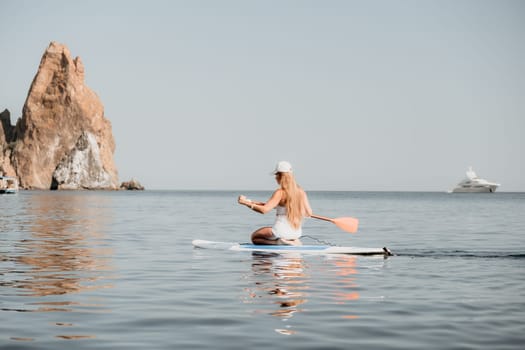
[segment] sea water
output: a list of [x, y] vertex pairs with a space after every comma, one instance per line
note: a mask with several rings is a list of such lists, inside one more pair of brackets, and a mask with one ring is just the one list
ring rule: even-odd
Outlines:
[[[310, 192], [309, 197], [315, 213], [332, 217], [354, 216], [360, 219], [360, 227], [356, 234], [345, 233], [329, 222], [307, 219], [304, 225], [305, 243], [324, 241], [339, 245], [389, 248], [398, 255], [391, 257], [320, 256], [294, 254], [266, 254], [192, 248], [192, 238], [245, 243], [254, 229], [272, 223], [272, 214], [261, 215], [235, 203], [239, 192], [219, 191], [70, 192], [22, 191], [16, 195], [0, 196], [0, 349], [259, 349], [271, 347], [281, 349], [523, 349], [525, 342], [525, 193], [468, 194], [363, 192]], [[252, 199], [266, 200], [271, 192], [243, 192]]]

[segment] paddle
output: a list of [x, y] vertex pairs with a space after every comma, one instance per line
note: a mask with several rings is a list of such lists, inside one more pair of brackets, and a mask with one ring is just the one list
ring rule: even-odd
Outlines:
[[358, 228], [358, 223], [359, 223], [358, 219], [350, 217], [330, 218], [316, 215], [312, 214], [310, 217], [321, 220], [328, 221], [333, 223], [338, 227], [343, 230], [350, 233], [356, 233]]

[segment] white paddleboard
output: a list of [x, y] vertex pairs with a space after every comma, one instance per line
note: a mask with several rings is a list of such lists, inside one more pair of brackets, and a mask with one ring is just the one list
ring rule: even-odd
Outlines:
[[282, 245], [257, 245], [246, 243], [222, 242], [217, 242], [197, 239], [192, 241], [193, 246], [197, 248], [214, 249], [237, 251], [271, 252], [276, 253], [289, 253], [320, 254], [339, 254], [362, 255], [384, 255], [386, 256], [393, 255], [387, 247], [381, 248], [347, 247], [341, 246], [317, 245], [304, 245], [300, 246]]

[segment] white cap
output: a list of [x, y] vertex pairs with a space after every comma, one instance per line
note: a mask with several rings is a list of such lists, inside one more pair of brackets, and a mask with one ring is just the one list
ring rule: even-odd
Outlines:
[[286, 161], [279, 161], [276, 166], [274, 171], [270, 174], [276, 175], [274, 174], [281, 173], [285, 173], [292, 172], [292, 167], [290, 163]]

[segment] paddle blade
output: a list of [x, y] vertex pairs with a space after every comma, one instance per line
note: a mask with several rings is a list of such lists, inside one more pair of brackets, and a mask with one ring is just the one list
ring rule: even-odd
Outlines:
[[336, 226], [345, 231], [351, 233], [356, 233], [358, 229], [359, 220], [355, 218], [349, 217], [343, 217], [341, 218], [336, 218], [332, 221]]

